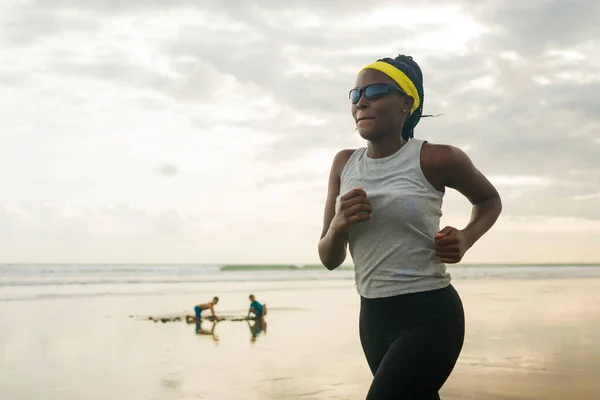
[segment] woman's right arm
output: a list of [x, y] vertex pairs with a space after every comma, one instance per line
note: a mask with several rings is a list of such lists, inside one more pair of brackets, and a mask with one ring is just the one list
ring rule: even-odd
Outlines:
[[327, 269], [332, 270], [340, 266], [345, 261], [347, 250], [347, 232], [337, 232], [331, 223], [336, 213], [336, 199], [340, 192], [341, 181], [340, 183], [341, 173], [348, 160], [355, 150], [346, 149], [338, 152], [334, 158], [330, 172], [328, 186], [328, 191], [326, 201], [321, 237], [318, 246], [319, 256], [322, 263]]

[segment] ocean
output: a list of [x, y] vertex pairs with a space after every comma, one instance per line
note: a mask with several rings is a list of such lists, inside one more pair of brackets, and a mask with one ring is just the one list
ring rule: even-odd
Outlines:
[[[78, 265], [73, 264], [0, 264], [0, 301], [31, 300], [48, 298], [120, 295], [184, 294], [198, 293], [195, 284], [211, 283], [215, 285], [230, 283], [244, 283], [252, 282], [258, 290], [270, 290], [262, 283], [273, 282], [299, 282], [299, 288], [309, 285], [330, 286], [335, 287], [353, 285], [354, 276], [352, 267], [343, 266], [333, 271], [329, 271], [319, 265], [155, 265], [141, 264], [137, 265], [95, 264]], [[549, 265], [514, 264], [506, 265], [474, 264], [447, 267], [453, 278], [460, 279], [492, 278], [513, 279], [548, 279], [600, 277], [600, 265], [563, 264]]]
[[[349, 266], [333, 271], [315, 265], [23, 265], [0, 265], [0, 399], [152, 399], [161, 400], [190, 399], [364, 399], [371, 378], [357, 336], [359, 300], [354, 287], [353, 271]], [[448, 267], [465, 307], [468, 328], [464, 348], [454, 372], [442, 390], [442, 399], [579, 399], [600, 398], [600, 309], [600, 265], [461, 265]], [[193, 305], [220, 296], [216, 311], [220, 315], [245, 316], [251, 292], [270, 309], [263, 326], [248, 322], [223, 321], [218, 323], [187, 324], [183, 321], [162, 323], [148, 320], [149, 316], [182, 316], [193, 313]]]

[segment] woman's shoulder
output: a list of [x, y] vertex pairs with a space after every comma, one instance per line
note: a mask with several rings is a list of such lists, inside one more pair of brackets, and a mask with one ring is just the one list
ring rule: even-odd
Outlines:
[[431, 143], [427, 141], [423, 141], [421, 152], [421, 163], [430, 167], [439, 168], [446, 168], [462, 164], [466, 162], [470, 162], [469, 158], [463, 150], [455, 146], [444, 144]]
[[334, 157], [334, 163], [337, 162], [347, 162], [348, 160], [358, 149], [354, 148], [356, 149], [343, 149], [338, 151]]
[[421, 152], [421, 168], [425, 176], [430, 183], [439, 190], [457, 180], [457, 177], [466, 176], [474, 169], [473, 163], [466, 153], [461, 149], [455, 146], [443, 144], [438, 144], [424, 143]]
[[333, 160], [332, 171], [338, 176], [340, 176], [343, 170], [350, 159], [357, 151], [360, 151], [360, 147], [359, 149], [343, 149], [337, 152]]

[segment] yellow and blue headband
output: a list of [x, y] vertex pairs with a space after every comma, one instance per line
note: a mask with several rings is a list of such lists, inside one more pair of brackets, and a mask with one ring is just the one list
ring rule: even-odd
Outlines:
[[417, 90], [414, 84], [406, 74], [392, 65], [382, 61], [378, 61], [365, 66], [360, 72], [366, 69], [372, 69], [377, 70], [385, 74], [395, 81], [406, 94], [414, 98], [414, 102], [410, 114], [411, 114], [420, 106], [420, 98]]

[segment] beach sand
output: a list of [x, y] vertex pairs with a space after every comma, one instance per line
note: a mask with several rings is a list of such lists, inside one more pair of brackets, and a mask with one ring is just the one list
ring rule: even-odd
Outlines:
[[[358, 336], [358, 298], [351, 280], [327, 281], [314, 280], [279, 282], [218, 282], [144, 285], [144, 290], [123, 285], [114, 290], [104, 287], [70, 288], [69, 296], [60, 295], [65, 289], [57, 287], [45, 297], [0, 302], [0, 397], [8, 400], [35, 399], [53, 400], [82, 399], [172, 400], [187, 399], [249, 400], [292, 399], [364, 399], [372, 377], [365, 362]], [[463, 351], [454, 372], [441, 391], [442, 400], [593, 399], [600, 396], [600, 277], [539, 279], [483, 277], [474, 279], [454, 279], [453, 283], [462, 298], [466, 313], [467, 333]], [[192, 313], [194, 304], [209, 300], [214, 294], [222, 297], [216, 311], [229, 315], [244, 315], [248, 308], [248, 292], [256, 293], [258, 300], [269, 304], [265, 330], [254, 337], [247, 321], [224, 321], [217, 324], [211, 336], [211, 322], [204, 322], [201, 327], [209, 334], [197, 334], [196, 325], [183, 322], [162, 323], [143, 320], [144, 316]], [[7, 288], [14, 291], [39, 290], [34, 288]], [[112, 295], [96, 295], [104, 290]]]

